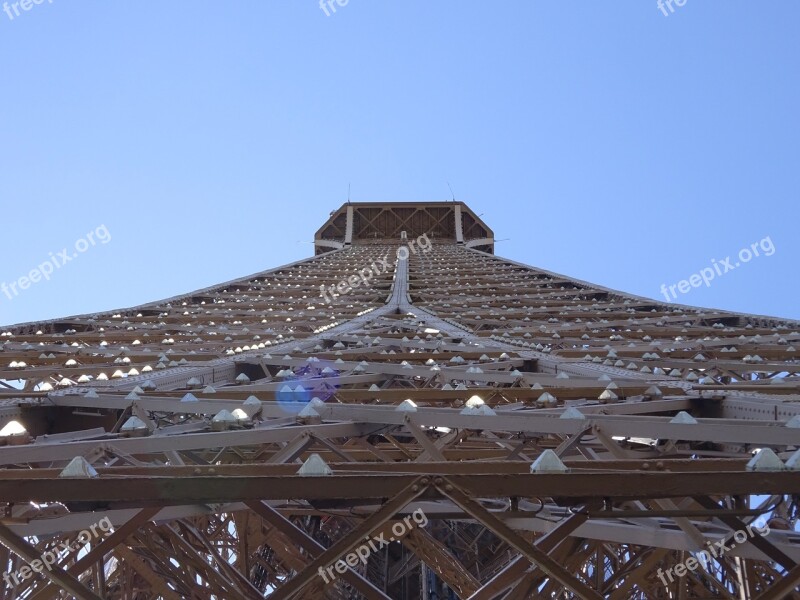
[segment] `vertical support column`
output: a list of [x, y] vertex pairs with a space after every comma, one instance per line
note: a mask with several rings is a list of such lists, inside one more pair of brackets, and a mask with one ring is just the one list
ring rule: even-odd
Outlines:
[[463, 226], [461, 208], [461, 204], [457, 204], [454, 208], [455, 227], [456, 239], [456, 244], [464, 244], [463, 231]]
[[352, 241], [353, 231], [353, 223], [354, 219], [353, 206], [348, 204], [346, 215], [346, 226], [345, 241], [345, 245], [351, 245]]

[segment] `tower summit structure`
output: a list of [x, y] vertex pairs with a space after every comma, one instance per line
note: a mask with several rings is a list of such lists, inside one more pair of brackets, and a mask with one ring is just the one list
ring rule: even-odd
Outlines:
[[495, 256], [492, 230], [464, 202], [346, 203], [315, 233], [315, 257], [132, 309], [0, 327], [0, 550], [6, 598], [155, 599], [250, 599], [516, 600], [527, 599], [800, 598], [800, 536], [794, 532], [800, 494], [800, 322], [784, 319], [675, 305], [627, 294]]

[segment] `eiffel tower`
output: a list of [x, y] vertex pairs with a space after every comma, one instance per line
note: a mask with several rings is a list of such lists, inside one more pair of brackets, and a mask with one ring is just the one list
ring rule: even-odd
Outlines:
[[464, 202], [346, 203], [316, 231], [314, 257], [172, 298], [123, 310], [0, 327], [0, 544], [4, 586], [0, 600], [72, 598], [117, 600], [344, 599], [439, 600], [777, 598], [800, 598], [800, 535], [795, 531], [800, 493], [799, 323], [793, 320], [676, 305], [639, 297], [497, 257], [492, 230]]

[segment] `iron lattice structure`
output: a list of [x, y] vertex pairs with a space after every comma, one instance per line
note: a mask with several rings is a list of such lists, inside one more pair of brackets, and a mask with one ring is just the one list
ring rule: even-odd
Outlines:
[[[668, 598], [800, 598], [800, 536], [794, 531], [799, 490], [798, 323], [790, 320], [673, 305], [637, 297], [494, 256], [493, 232], [462, 202], [344, 205], [317, 231], [315, 257], [178, 297], [119, 311], [4, 327], [0, 339], [1, 422], [0, 489], [4, 599], [100, 598], [109, 599], [415, 599]], [[338, 563], [371, 538], [391, 539], [402, 528], [400, 540], [377, 544], [356, 564]], [[97, 537], [78, 534], [105, 519], [114, 525]], [[43, 555], [53, 558], [52, 569], [23, 570]], [[755, 535], [753, 525], [767, 523], [769, 534]]]

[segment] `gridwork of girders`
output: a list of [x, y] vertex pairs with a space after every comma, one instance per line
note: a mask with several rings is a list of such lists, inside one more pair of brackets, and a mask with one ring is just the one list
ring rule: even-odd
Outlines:
[[[622, 293], [484, 253], [465, 240], [406, 236], [388, 214], [406, 215], [402, 204], [380, 217], [393, 237], [351, 241], [315, 257], [164, 301], [117, 311], [0, 328], [0, 561], [5, 572], [1, 600], [54, 598], [203, 600], [241, 598], [524, 600], [528, 598], [745, 599], [800, 598], [800, 533], [795, 532], [800, 492], [799, 322], [789, 320], [667, 304]], [[427, 212], [446, 218], [439, 202]]]

